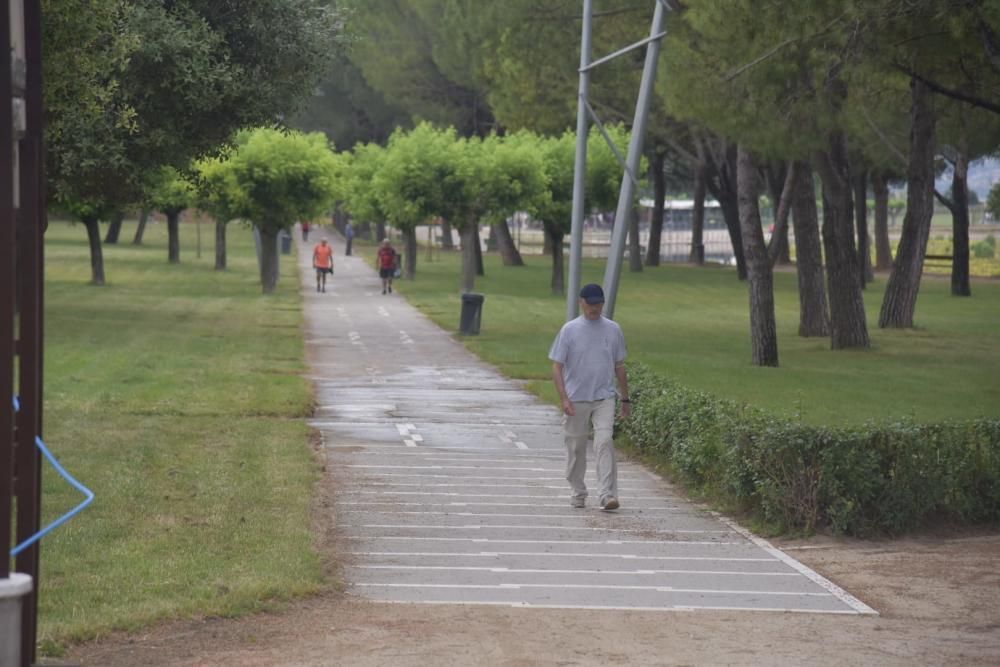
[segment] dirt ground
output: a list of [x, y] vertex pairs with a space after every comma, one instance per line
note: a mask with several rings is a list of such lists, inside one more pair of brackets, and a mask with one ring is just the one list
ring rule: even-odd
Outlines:
[[[100, 667], [237, 665], [241, 667], [284, 666], [549, 665], [1000, 665], [1000, 526], [989, 530], [929, 535], [889, 541], [843, 540], [820, 536], [801, 540], [771, 540], [779, 547], [877, 610], [880, 616], [746, 612], [675, 611], [654, 612], [523, 609], [494, 606], [375, 604], [338, 591], [286, 605], [280, 611], [234, 620], [212, 618], [169, 622], [139, 633], [114, 635], [74, 648], [58, 662]], [[317, 528], [328, 536], [323, 549], [336, 552], [336, 531], [330, 525]], [[329, 496], [320, 499], [320, 516], [332, 517]]]

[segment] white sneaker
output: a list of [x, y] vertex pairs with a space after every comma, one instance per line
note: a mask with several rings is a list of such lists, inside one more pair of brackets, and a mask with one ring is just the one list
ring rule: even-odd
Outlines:
[[586, 501], [585, 497], [577, 497], [575, 496], [571, 498], [570, 504], [572, 508], [585, 508], [585, 501]]

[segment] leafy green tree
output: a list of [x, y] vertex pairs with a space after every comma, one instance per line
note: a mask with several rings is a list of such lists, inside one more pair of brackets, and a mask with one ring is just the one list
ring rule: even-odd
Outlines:
[[43, 14], [48, 195], [56, 202], [100, 201], [124, 207], [141, 201], [147, 177], [163, 165], [185, 170], [192, 160], [229, 142], [237, 128], [274, 122], [276, 112], [291, 111], [310, 90], [338, 47], [339, 13], [320, 0], [256, 0], [240, 3], [192, 0], [164, 3], [154, 0], [94, 0], [83, 12], [74, 0], [46, 0]]
[[90, 283], [102, 287], [105, 283], [105, 274], [99, 224], [101, 220], [107, 220], [115, 210], [115, 204], [98, 200], [69, 199], [63, 198], [58, 204], [59, 208], [69, 213], [75, 220], [79, 220], [84, 226], [87, 233], [90, 250], [92, 279]]
[[[523, 207], [542, 223], [552, 261], [552, 275], [550, 283], [554, 295], [565, 295], [564, 237], [571, 231], [576, 139], [575, 132], [566, 131], [555, 137], [538, 137], [532, 133], [518, 132], [505, 138], [505, 143], [538, 153], [546, 192], [523, 203]], [[609, 146], [597, 130], [593, 128], [588, 139], [588, 158], [585, 185], [585, 211], [606, 211], [614, 208], [618, 197], [621, 175], [621, 168]], [[629, 133], [620, 125], [613, 125], [606, 128], [619, 151], [625, 153], [629, 140]]]
[[403, 233], [405, 255], [404, 268], [406, 277], [412, 279], [416, 274], [417, 250], [416, 227], [442, 211], [442, 183], [448, 172], [448, 147], [456, 141], [455, 130], [438, 130], [428, 123], [422, 123], [409, 132], [399, 130], [390, 137], [384, 158], [369, 184], [358, 184], [362, 187], [371, 187], [379, 199], [378, 206], [387, 219]]
[[492, 135], [484, 140], [484, 159], [489, 161], [487, 169], [491, 177], [491, 189], [492, 208], [486, 218], [496, 229], [499, 250], [505, 266], [522, 266], [523, 261], [512, 239], [507, 219], [520, 210], [535, 214], [548, 192], [547, 179], [542, 158], [539, 154], [537, 136], [524, 132], [502, 138]]
[[384, 144], [396, 128], [412, 126], [411, 115], [399, 106], [389, 104], [382, 93], [369, 85], [358, 67], [345, 56], [337, 56], [331, 72], [326, 75], [300, 110], [288, 119], [288, 126], [307, 132], [322, 131], [337, 146], [353, 146], [359, 143], [373, 142]]
[[[377, 188], [375, 177], [379, 173], [386, 158], [386, 150], [377, 144], [358, 144], [351, 153], [345, 155], [344, 207], [354, 220], [356, 226], [368, 230], [373, 224], [383, 226], [388, 216], [384, 210], [381, 193]], [[379, 233], [376, 240], [380, 240], [384, 235]]]
[[239, 203], [238, 216], [252, 222], [259, 231], [261, 240], [260, 274], [263, 294], [273, 293], [277, 282], [277, 234], [300, 220], [310, 220], [328, 210], [342, 192], [338, 177], [342, 171], [342, 165], [329, 146], [326, 137], [320, 133], [306, 134], [268, 129], [257, 129], [243, 136], [230, 160], [233, 180], [243, 194], [234, 200]]
[[197, 175], [195, 198], [196, 206], [201, 210], [211, 215], [215, 222], [215, 270], [225, 270], [227, 266], [227, 247], [226, 232], [228, 223], [238, 217], [240, 211], [245, 209], [245, 195], [236, 181], [232, 166], [227, 158], [210, 157], [197, 161], [193, 167]]
[[[869, 343], [855, 246], [844, 117], [846, 86], [843, 72], [850, 49], [849, 14], [837, 0], [821, 0], [792, 8], [741, 1], [704, 0], [687, 5], [671, 25], [673, 40], [667, 45], [668, 71], [674, 73], [668, 93], [670, 108], [680, 115], [707, 124], [715, 133], [734, 140], [767, 159], [812, 159], [823, 183], [823, 239], [831, 316], [831, 344], [833, 348], [867, 347]], [[735, 151], [728, 147], [726, 163], [732, 165]], [[813, 253], [797, 253], [806, 257], [818, 257]], [[736, 175], [731, 166], [726, 173]]]
[[440, 214], [458, 228], [462, 247], [462, 266], [461, 287], [463, 292], [473, 292], [476, 274], [481, 274], [482, 266], [479, 227], [483, 218], [494, 208], [490, 199], [490, 178], [482, 140], [474, 137], [459, 139], [449, 145], [446, 161], [450, 168], [442, 183], [444, 187]]
[[939, 104], [940, 151], [951, 171], [951, 188], [947, 195], [936, 193], [940, 201], [948, 208], [952, 215], [952, 250], [951, 293], [955, 296], [971, 296], [969, 265], [970, 244], [969, 238], [970, 213], [969, 208], [975, 195], [968, 187], [968, 172], [970, 163], [993, 152], [1000, 144], [1000, 117], [981, 109], [970, 109], [966, 104], [945, 100]]
[[540, 139], [539, 153], [542, 159], [548, 191], [548, 195], [540, 200], [533, 215], [542, 222], [544, 232], [548, 241], [545, 245], [550, 249], [552, 261], [552, 271], [550, 286], [554, 295], [562, 296], [565, 292], [565, 276], [563, 239], [571, 230], [574, 177], [574, 165], [576, 142], [575, 134], [568, 131], [556, 137]]
[[151, 208], [163, 212], [167, 218], [168, 238], [168, 261], [172, 263], [180, 263], [179, 244], [179, 218], [181, 213], [193, 203], [194, 197], [194, 190], [191, 183], [176, 170], [170, 167], [162, 167], [151, 179], [147, 193], [147, 201]]
[[[363, 73], [368, 84], [382, 93], [389, 104], [407, 110], [415, 121], [424, 120], [443, 126], [454, 126], [460, 134], [483, 136], [494, 128], [495, 122], [476, 75], [476, 62], [481, 53], [476, 42], [463, 51], [459, 46], [468, 42], [460, 24], [452, 19], [462, 8], [453, 2], [426, 2], [422, 0], [342, 0], [341, 4], [348, 10], [348, 28], [355, 37], [347, 56]], [[466, 4], [466, 10], [485, 11], [484, 3]]]

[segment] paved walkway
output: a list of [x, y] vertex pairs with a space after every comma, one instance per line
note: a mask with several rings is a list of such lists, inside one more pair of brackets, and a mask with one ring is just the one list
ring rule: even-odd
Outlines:
[[[620, 511], [605, 514], [592, 504], [585, 509], [571, 509], [564, 469], [559, 410], [540, 401], [465, 350], [452, 331], [442, 331], [395, 293], [383, 296], [375, 270], [358, 257], [345, 257], [340, 239], [329, 233], [335, 252], [336, 271], [325, 293], [317, 293], [310, 264], [311, 246], [298, 245], [304, 297], [307, 353], [319, 403], [312, 425], [322, 433], [329, 464], [343, 483], [335, 502], [347, 581], [352, 595], [383, 602], [654, 610], [691, 609], [761, 610], [853, 614], [875, 613], [869, 607], [762, 540], [675, 495], [668, 484], [634, 463], [619, 464]], [[591, 460], [587, 486], [597, 487]]]

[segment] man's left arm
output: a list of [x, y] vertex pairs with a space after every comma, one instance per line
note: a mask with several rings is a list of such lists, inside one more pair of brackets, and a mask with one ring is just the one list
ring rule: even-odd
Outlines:
[[621, 414], [623, 418], [628, 418], [631, 413], [631, 399], [628, 386], [626, 367], [623, 360], [615, 365], [615, 373], [617, 380], [619, 390], [621, 407]]

